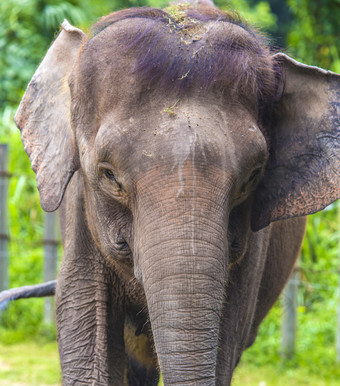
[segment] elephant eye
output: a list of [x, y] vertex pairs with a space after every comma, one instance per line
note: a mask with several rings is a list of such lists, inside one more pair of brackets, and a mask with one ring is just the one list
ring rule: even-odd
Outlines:
[[114, 182], [115, 182], [119, 189], [120, 190], [122, 189], [122, 185], [118, 182], [112, 170], [110, 169], [104, 169], [103, 172], [104, 176], [108, 179]]
[[257, 183], [261, 173], [261, 169], [257, 169], [253, 171], [248, 180], [248, 184], [252, 184]]
[[110, 169], [105, 169], [104, 172], [104, 174], [108, 179], [116, 181], [116, 179], [113, 173]]
[[259, 168], [257, 169], [255, 169], [249, 177], [247, 181], [242, 186], [241, 191], [244, 192], [247, 190], [254, 188], [258, 183], [261, 176], [261, 171], [263, 171]]

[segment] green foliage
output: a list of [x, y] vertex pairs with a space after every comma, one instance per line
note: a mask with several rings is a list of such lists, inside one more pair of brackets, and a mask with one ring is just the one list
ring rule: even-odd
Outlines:
[[42, 58], [42, 53], [45, 52], [53, 38], [55, 33], [58, 29], [60, 23], [65, 17], [75, 24], [80, 24], [85, 21], [85, 13], [79, 6], [80, 1], [64, 1], [62, 2], [50, 0], [23, 0], [19, 2], [15, 0], [0, 1], [0, 81], [2, 85], [0, 92], [0, 106], [17, 104], [28, 81]]
[[[43, 213], [39, 204], [39, 197], [36, 187], [34, 174], [31, 170], [28, 158], [23, 152], [20, 135], [13, 122], [13, 109], [8, 108], [3, 111], [1, 118], [2, 128], [0, 135], [0, 142], [10, 144], [10, 158], [9, 169], [12, 174], [9, 186], [8, 202], [10, 237], [9, 249], [10, 261], [9, 281], [11, 287], [15, 287], [30, 284], [42, 282], [42, 267], [43, 261], [42, 257], [43, 221]], [[25, 336], [31, 337], [39, 331], [42, 318], [42, 299], [25, 302], [19, 301], [10, 305], [8, 310], [1, 315], [0, 322], [0, 341], [9, 343], [16, 340], [22, 340]]]
[[276, 22], [276, 17], [271, 11], [269, 3], [266, 1], [260, 1], [255, 3], [245, 0], [228, 0], [227, 2], [223, 0], [216, 0], [215, 3], [217, 6], [224, 10], [236, 10], [245, 21], [253, 25], [260, 27], [264, 31], [269, 31], [275, 26]]
[[250, 365], [258, 367], [272, 366], [279, 371], [303, 369], [313, 377], [329, 381], [331, 383], [340, 377], [340, 368], [335, 359], [336, 355], [335, 348], [338, 293], [338, 249], [339, 237], [338, 228], [337, 205], [333, 204], [325, 210], [309, 217], [299, 265], [300, 269], [300, 284], [298, 302], [298, 311], [296, 353], [294, 359], [284, 362], [280, 359], [282, 309], [281, 300], [274, 306], [262, 324], [255, 344], [244, 354], [242, 361], [246, 366]]
[[338, 263], [339, 253], [338, 249], [339, 241], [339, 224], [337, 214], [338, 208], [338, 204], [333, 204], [322, 212], [309, 216], [306, 232], [306, 236], [303, 245], [300, 262], [301, 274], [301, 278], [303, 286], [300, 292], [300, 302], [302, 306], [309, 310], [316, 306], [319, 302], [323, 302], [326, 298], [330, 302], [330, 294], [335, 294], [338, 283]]
[[307, 63], [320, 66], [340, 73], [340, 44], [339, 33], [340, 5], [339, 0], [325, 0], [321, 1], [301, 0], [287, 0], [290, 7], [295, 18], [294, 19], [288, 39], [289, 50], [299, 58]]
[[[340, 376], [340, 366], [336, 363], [335, 340], [336, 314], [336, 303], [337, 294], [335, 288], [329, 288], [327, 300], [325, 298], [314, 304], [312, 309], [308, 310], [300, 306], [298, 309], [298, 326], [296, 348], [296, 356], [291, 360], [283, 362], [280, 357], [282, 308], [280, 301], [276, 304], [262, 324], [255, 344], [245, 352], [242, 358], [241, 365], [265, 368], [269, 367], [276, 369], [277, 373], [287, 372], [289, 370], [298, 372], [302, 370], [311, 377], [320, 380], [337, 381]], [[316, 384], [312, 382], [302, 384]]]

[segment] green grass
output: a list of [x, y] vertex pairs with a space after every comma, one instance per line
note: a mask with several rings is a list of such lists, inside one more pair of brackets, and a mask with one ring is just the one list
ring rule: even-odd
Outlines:
[[337, 380], [335, 376], [333, 379], [322, 379], [315, 375], [311, 375], [307, 368], [290, 368], [282, 365], [278, 365], [257, 367], [248, 363], [242, 363], [241, 363], [235, 372], [232, 384], [234, 386], [340, 386], [340, 380]]
[[[5, 386], [26, 386], [61, 385], [61, 377], [56, 343], [27, 342], [13, 345], [4, 345], [0, 344], [0, 385]], [[340, 380], [339, 375], [331, 371], [327, 377], [317, 375], [317, 371], [311, 372], [310, 367], [300, 366], [294, 363], [284, 365], [273, 357], [273, 363], [258, 366], [253, 364], [253, 348], [245, 353], [244, 358], [235, 373], [233, 380], [233, 386], [316, 386], [340, 386]]]
[[45, 343], [41, 344], [37, 342], [28, 342], [12, 345], [4, 345], [0, 344], [0, 384], [3, 386], [24, 386], [61, 385], [61, 375], [59, 365], [58, 351], [56, 343]]

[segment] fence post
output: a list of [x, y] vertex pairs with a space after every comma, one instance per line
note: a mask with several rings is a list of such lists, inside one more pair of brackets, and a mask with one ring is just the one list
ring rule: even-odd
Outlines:
[[[340, 363], [340, 239], [339, 237], [338, 246], [338, 276], [339, 274], [338, 299], [337, 322], [336, 341], [336, 359], [337, 363]], [[338, 201], [338, 226], [340, 229], [340, 204]]]
[[[58, 217], [57, 212], [47, 213], [45, 213], [44, 222], [45, 231], [44, 236], [44, 282], [56, 279], [57, 274], [57, 266], [58, 244], [59, 244], [58, 237]], [[49, 324], [54, 323], [55, 319], [54, 306], [54, 297], [46, 297], [44, 305], [44, 322]]]
[[297, 300], [299, 281], [299, 275], [298, 268], [296, 265], [292, 274], [284, 290], [283, 295], [283, 303], [282, 326], [282, 338], [281, 345], [282, 349], [281, 354], [282, 359], [290, 359], [294, 356], [295, 352], [295, 345], [297, 325]]
[[8, 144], [0, 144], [0, 291], [7, 289], [9, 285], [8, 274], [9, 263], [8, 244], [9, 237], [8, 224], [7, 205], [8, 183], [9, 174], [8, 171]]

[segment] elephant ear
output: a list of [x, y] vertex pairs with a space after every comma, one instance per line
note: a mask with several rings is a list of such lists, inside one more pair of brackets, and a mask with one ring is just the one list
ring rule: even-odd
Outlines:
[[71, 129], [70, 118], [71, 98], [68, 83], [68, 78], [85, 35], [82, 31], [72, 26], [65, 19], [60, 33], [48, 51], [29, 84], [15, 116], [15, 121], [20, 131], [25, 150], [31, 161], [32, 168], [36, 174], [37, 184], [40, 195], [41, 206], [46, 211], [55, 211], [59, 206], [68, 182], [72, 175], [78, 168], [79, 161], [73, 133]]
[[280, 101], [275, 105], [270, 125], [266, 128], [270, 138], [270, 155], [264, 176], [256, 192], [252, 216], [252, 229], [256, 231], [268, 225], [272, 221], [310, 214], [314, 213], [326, 207], [340, 196], [340, 126], [339, 118], [340, 108], [340, 75], [317, 68], [302, 64], [281, 53], [275, 55], [274, 59], [282, 66], [283, 93]]

